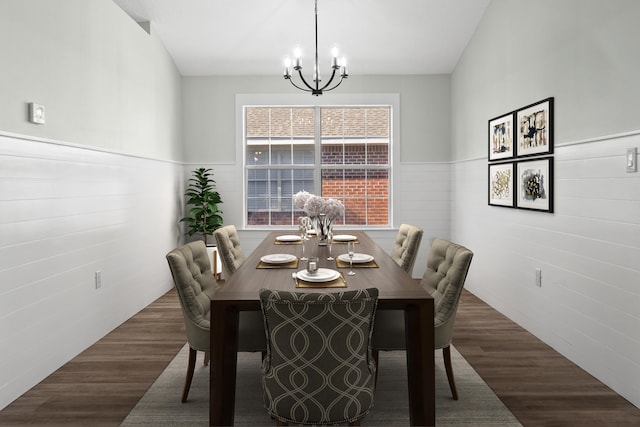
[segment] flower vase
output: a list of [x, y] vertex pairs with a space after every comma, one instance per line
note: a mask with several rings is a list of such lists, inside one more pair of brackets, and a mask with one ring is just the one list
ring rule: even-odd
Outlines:
[[316, 222], [315, 226], [317, 235], [318, 243], [319, 246], [327, 246], [327, 240], [328, 236], [332, 229], [333, 224], [333, 220], [325, 214], [321, 213], [315, 218]]

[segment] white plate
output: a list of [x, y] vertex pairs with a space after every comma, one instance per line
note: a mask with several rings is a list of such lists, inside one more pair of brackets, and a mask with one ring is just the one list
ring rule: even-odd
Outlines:
[[[353, 258], [353, 262], [354, 264], [361, 263], [366, 263], [372, 261], [373, 261], [374, 257], [368, 254], [358, 253], [354, 253]], [[348, 254], [342, 254], [338, 256], [338, 259], [344, 262], [349, 262], [349, 258]]]
[[341, 235], [334, 235], [333, 238], [334, 241], [343, 242], [349, 241], [353, 241], [357, 239], [357, 237], [353, 235], [343, 234]]
[[296, 260], [296, 256], [291, 254], [269, 254], [261, 257], [261, 261], [265, 263], [272, 264], [284, 264], [292, 262]]
[[297, 272], [298, 279], [303, 280], [309, 282], [326, 282], [331, 281], [336, 279], [341, 275], [338, 271], [330, 269], [324, 268], [319, 268], [315, 274], [311, 275], [305, 270], [301, 270]]
[[293, 242], [300, 241], [301, 239], [301, 237], [296, 235], [282, 235], [276, 237], [276, 240], [282, 242]]

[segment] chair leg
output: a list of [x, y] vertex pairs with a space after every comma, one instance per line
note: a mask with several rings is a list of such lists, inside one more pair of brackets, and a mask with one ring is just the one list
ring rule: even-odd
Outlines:
[[183, 391], [182, 398], [182, 403], [186, 402], [190, 388], [193, 377], [195, 367], [197, 351], [190, 347], [189, 352], [188, 366], [187, 370], [187, 374]]
[[454, 377], [451, 360], [450, 346], [446, 346], [448, 347], [443, 348], [443, 357], [448, 380], [453, 398], [454, 400], [458, 400], [458, 396], [456, 387]]
[[375, 363], [375, 369], [376, 367], [374, 382], [374, 389], [377, 385], [377, 381], [379, 368], [379, 351], [377, 350], [372, 350], [372, 358]]
[[209, 363], [210, 359], [210, 353], [208, 352], [204, 352], [204, 364], [206, 367]]

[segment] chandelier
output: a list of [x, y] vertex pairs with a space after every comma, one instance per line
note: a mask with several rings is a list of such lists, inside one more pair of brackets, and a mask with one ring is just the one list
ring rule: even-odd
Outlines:
[[[289, 80], [294, 87], [307, 92], [311, 92], [312, 95], [319, 96], [324, 92], [332, 90], [336, 88], [341, 84], [342, 80], [348, 77], [348, 72], [346, 66], [346, 59], [343, 58], [338, 61], [338, 49], [334, 47], [332, 51], [331, 72], [331, 76], [325, 85], [320, 86], [321, 78], [319, 73], [318, 58], [318, 28], [317, 5], [317, 0], [315, 0], [315, 58], [312, 84], [310, 85], [304, 77], [302, 71], [301, 51], [298, 47], [294, 52], [294, 62], [292, 68], [292, 62], [288, 56], [285, 60], [284, 80]], [[299, 79], [304, 86], [295, 83], [292, 75], [293, 71], [298, 71]], [[339, 69], [339, 80], [335, 82], [334, 86], [330, 87], [336, 77]]]

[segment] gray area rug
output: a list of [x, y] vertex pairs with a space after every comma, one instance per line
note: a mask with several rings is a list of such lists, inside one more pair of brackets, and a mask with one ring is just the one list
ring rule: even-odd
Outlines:
[[[124, 421], [121, 426], [208, 426], [209, 368], [203, 365], [203, 354], [199, 353], [196, 369], [188, 400], [184, 405], [180, 400], [186, 372], [188, 353], [186, 344]], [[452, 347], [452, 361], [459, 397], [455, 402], [451, 397], [440, 349], [436, 352], [436, 425], [441, 426], [522, 426], [518, 421], [460, 354]], [[374, 408], [362, 421], [362, 426], [409, 426], [407, 381], [406, 372], [406, 357], [403, 351], [380, 352], [378, 382], [375, 397]], [[236, 397], [235, 424], [242, 426], [274, 426], [262, 406], [260, 371], [261, 353], [240, 353], [238, 359], [238, 372]]]

